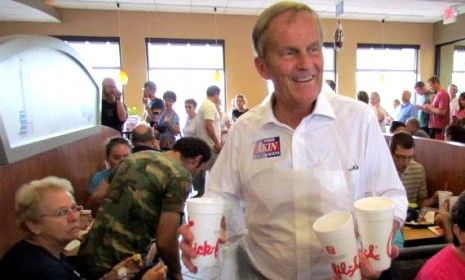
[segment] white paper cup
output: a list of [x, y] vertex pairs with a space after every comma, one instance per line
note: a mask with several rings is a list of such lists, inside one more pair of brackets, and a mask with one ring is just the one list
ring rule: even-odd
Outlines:
[[448, 211], [448, 209], [446, 201], [451, 195], [452, 197], [452, 192], [448, 191], [437, 191], [438, 195], [438, 200], [439, 202], [438, 207], [439, 209], [444, 211]]
[[375, 270], [384, 270], [390, 267], [391, 262], [392, 230], [394, 211], [394, 203], [390, 198], [380, 197], [369, 197], [367, 198], [359, 199], [354, 204], [360, 237], [362, 244], [363, 252]]
[[350, 212], [334, 211], [319, 218], [313, 223], [313, 228], [321, 244], [323, 249], [331, 264], [331, 267], [337, 279], [361, 279], [361, 274], [360, 274], [357, 245], [354, 230], [353, 220]]
[[187, 210], [189, 221], [193, 221], [193, 225], [191, 228], [194, 237], [193, 248], [197, 254], [197, 257], [192, 259], [194, 265], [198, 267], [211, 267], [217, 265], [220, 249], [218, 241], [220, 235], [221, 221], [224, 209], [224, 201], [216, 198], [202, 198], [192, 198], [187, 200]]
[[448, 211], [452, 211], [453, 206], [454, 206], [458, 199], [458, 196], [450, 196], [449, 198], [448, 196], [449, 207]]

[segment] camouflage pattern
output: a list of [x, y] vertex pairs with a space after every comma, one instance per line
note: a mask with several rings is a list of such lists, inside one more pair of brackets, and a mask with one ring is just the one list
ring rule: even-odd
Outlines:
[[145, 254], [148, 246], [155, 233], [162, 212], [176, 212], [181, 214], [191, 186], [191, 177], [187, 170], [176, 160], [154, 151], [144, 151], [129, 155], [120, 164], [111, 181], [110, 189], [99, 211], [92, 228], [82, 243], [80, 253], [80, 262], [85, 261], [87, 270], [91, 269], [94, 276], [98, 277], [109, 271], [118, 262], [135, 253]]

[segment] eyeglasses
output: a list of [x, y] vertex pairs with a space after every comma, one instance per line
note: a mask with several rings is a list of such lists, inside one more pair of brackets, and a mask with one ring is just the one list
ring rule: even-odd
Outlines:
[[194, 107], [189, 105], [184, 107], [187, 109], [190, 109]]
[[159, 115], [161, 113], [159, 112], [152, 112], [153, 115]]
[[408, 162], [412, 160], [414, 156], [406, 156], [395, 154], [394, 153], [394, 157], [399, 160], [407, 161]]
[[63, 218], [67, 218], [71, 213], [75, 214], [79, 214], [83, 209], [84, 207], [80, 205], [74, 205], [69, 208], [64, 207], [59, 209], [52, 213], [48, 214], [43, 214], [40, 216], [50, 217]]

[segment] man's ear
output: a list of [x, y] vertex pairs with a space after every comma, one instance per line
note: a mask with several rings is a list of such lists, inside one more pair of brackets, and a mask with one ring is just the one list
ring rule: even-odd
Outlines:
[[200, 155], [196, 156], [196, 157], [192, 159], [192, 162], [195, 167], [197, 167], [201, 164], [203, 157]]
[[255, 66], [258, 72], [263, 78], [267, 80], [271, 79], [271, 75], [264, 59], [259, 57], [256, 57], [254, 61], [255, 62]]

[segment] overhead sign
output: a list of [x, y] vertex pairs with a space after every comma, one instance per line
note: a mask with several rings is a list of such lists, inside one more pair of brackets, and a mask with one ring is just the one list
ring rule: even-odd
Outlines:
[[336, 4], [336, 17], [337, 17], [343, 14], [344, 10], [344, 1], [342, 0], [340, 1]]
[[450, 6], [445, 9], [443, 15], [443, 24], [448, 24], [456, 22], [457, 18], [457, 14], [458, 14], [456, 9], [454, 6]]

